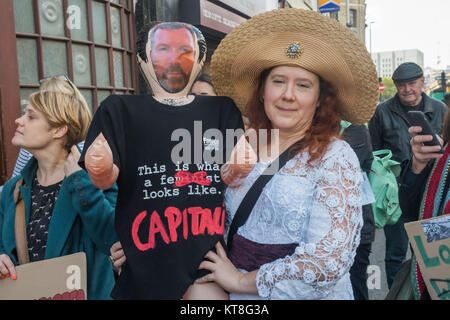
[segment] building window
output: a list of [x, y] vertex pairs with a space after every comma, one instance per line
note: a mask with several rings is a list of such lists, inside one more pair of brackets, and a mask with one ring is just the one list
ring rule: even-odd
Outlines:
[[334, 19], [338, 21], [339, 21], [339, 11], [334, 11], [336, 12], [330, 12], [330, 18]]
[[133, 0], [14, 0], [14, 11], [16, 32], [21, 105], [23, 110], [28, 103], [28, 96], [39, 87], [39, 79], [57, 75], [67, 75], [77, 86], [94, 112], [101, 101], [112, 93], [121, 94], [130, 94], [135, 93], [137, 79], [134, 55], [134, 23]]
[[357, 27], [357, 10], [355, 9], [350, 9], [349, 12], [349, 19], [350, 27]]

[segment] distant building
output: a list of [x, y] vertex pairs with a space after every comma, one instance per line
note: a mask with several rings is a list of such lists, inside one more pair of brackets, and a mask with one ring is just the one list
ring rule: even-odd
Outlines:
[[[322, 14], [336, 20], [350, 28], [364, 44], [365, 42], [365, 32], [366, 0], [340, 0], [340, 10], [335, 12], [327, 12]], [[319, 11], [318, 6], [318, 0], [279, 0], [279, 7], [290, 7], [304, 9], [308, 10]], [[346, 4], [348, 2], [349, 9], [347, 11]], [[347, 17], [347, 12], [348, 14], [348, 20]]]
[[347, 1], [340, 0], [341, 9], [339, 12], [339, 21], [348, 27], [355, 32], [357, 36], [361, 41], [363, 43], [365, 43], [365, 33], [366, 26], [365, 22], [366, 18], [366, 0], [348, 0], [349, 7], [347, 11], [346, 5]]
[[424, 53], [417, 49], [412, 49], [410, 50], [403, 50], [382, 52], [372, 53], [372, 59], [376, 67], [378, 75], [383, 78], [391, 78], [394, 71], [399, 65], [405, 62], [412, 62], [416, 63], [424, 69]]
[[302, 9], [309, 10], [317, 11], [317, 0], [286, 0], [284, 1], [279, 1], [279, 5], [281, 8], [284, 4], [284, 7], [290, 7]]

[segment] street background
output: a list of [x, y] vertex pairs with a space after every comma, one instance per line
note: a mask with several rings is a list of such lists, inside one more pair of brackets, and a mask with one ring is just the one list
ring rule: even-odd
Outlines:
[[[385, 238], [383, 229], [376, 229], [375, 240], [372, 244], [372, 252], [370, 256], [370, 265], [374, 265], [380, 267], [381, 273], [381, 283], [380, 289], [369, 289], [369, 300], [384, 300], [389, 290], [387, 284], [385, 270], [384, 258], [385, 252]], [[411, 251], [409, 247], [406, 259], [409, 259], [411, 256]]]

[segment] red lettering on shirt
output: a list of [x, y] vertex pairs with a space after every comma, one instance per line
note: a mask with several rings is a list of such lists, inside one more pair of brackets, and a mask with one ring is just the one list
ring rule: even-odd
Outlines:
[[219, 234], [223, 234], [224, 232], [224, 225], [226, 212], [223, 203], [223, 207], [217, 207], [214, 211], [214, 224], [216, 227], [216, 233]]
[[201, 185], [208, 186], [211, 184], [211, 180], [207, 178], [206, 177], [207, 173], [204, 171], [199, 171], [195, 173], [193, 173], [186, 171], [179, 171], [173, 176], [176, 178], [180, 178], [175, 181], [175, 186], [177, 187], [181, 187], [187, 185], [191, 183], [195, 183]]
[[184, 209], [182, 213], [183, 217], [183, 236], [185, 240], [187, 239], [188, 235], [188, 224], [187, 209]]
[[144, 211], [139, 214], [138, 215], [133, 222], [132, 227], [132, 237], [133, 241], [137, 248], [141, 251], [145, 251], [149, 249], [150, 249], [150, 244], [143, 244], [140, 240], [138, 235], [139, 227], [142, 221], [146, 216], [148, 211]]
[[159, 215], [157, 211], [153, 211], [152, 215], [151, 216], [150, 225], [149, 238], [150, 248], [154, 248], [155, 244], [155, 234], [159, 232], [160, 233], [163, 240], [165, 242], [168, 244], [170, 241], [166, 231]]
[[163, 222], [160, 215], [156, 210], [151, 213], [150, 220], [150, 224], [148, 232], [148, 243], [143, 243], [138, 235], [140, 227], [143, 221], [147, 216], [147, 211], [143, 211], [137, 215], [132, 224], [132, 239], [137, 249], [141, 251], [146, 251], [155, 248], [156, 238], [158, 234], [166, 244], [173, 243], [178, 241], [178, 228], [182, 225], [183, 238], [187, 240], [190, 234], [191, 236], [206, 235], [204, 234], [212, 235], [217, 234], [222, 235], [224, 231], [225, 211], [223, 206], [214, 209], [214, 214], [209, 208], [195, 207], [191, 207], [187, 208], [182, 211], [175, 207], [167, 207], [164, 212], [165, 221]]
[[192, 208], [188, 208], [188, 213], [191, 214], [192, 217], [191, 222], [191, 231], [193, 235], [198, 235], [199, 233], [199, 216], [203, 211], [204, 210], [200, 207], [190, 207]]
[[177, 230], [176, 232], [177, 227], [181, 224], [182, 220], [182, 214], [178, 208], [174, 207], [168, 207], [165, 211], [165, 215], [168, 221], [169, 232], [170, 234], [170, 238], [172, 242], [176, 242], [177, 240]]

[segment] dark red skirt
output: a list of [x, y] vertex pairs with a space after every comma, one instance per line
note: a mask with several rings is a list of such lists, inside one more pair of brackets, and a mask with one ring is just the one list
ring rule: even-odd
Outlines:
[[283, 244], [262, 244], [251, 241], [241, 236], [236, 233], [233, 237], [232, 244], [232, 248], [229, 257], [235, 266], [237, 268], [245, 270], [249, 272], [255, 270], [259, 269], [261, 265], [277, 260], [279, 258], [283, 258], [294, 253], [295, 249], [298, 245], [297, 243]]

